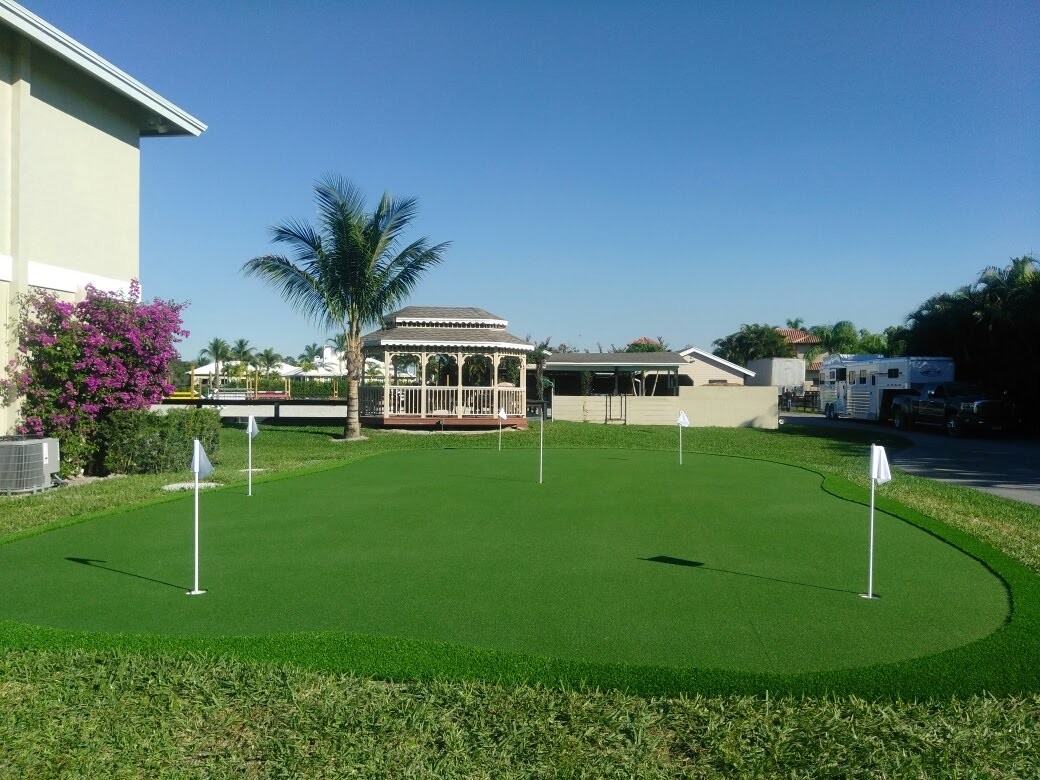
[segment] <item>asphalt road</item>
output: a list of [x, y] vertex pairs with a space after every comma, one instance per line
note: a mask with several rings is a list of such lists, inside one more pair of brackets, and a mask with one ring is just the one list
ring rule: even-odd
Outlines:
[[[966, 486], [1015, 500], [1040, 505], [1040, 441], [1009, 438], [995, 438], [976, 436], [953, 438], [940, 431], [921, 429], [897, 434], [913, 441], [912, 447], [890, 454], [891, 463], [908, 473]], [[846, 420], [830, 421], [818, 415], [794, 412], [780, 415], [792, 423], [826, 427], [880, 428], [877, 424]]]

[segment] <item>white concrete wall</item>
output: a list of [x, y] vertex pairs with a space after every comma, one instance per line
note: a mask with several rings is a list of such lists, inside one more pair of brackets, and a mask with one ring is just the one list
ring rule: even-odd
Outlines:
[[[772, 429], [779, 427], [776, 388], [741, 386], [695, 386], [680, 388], [680, 396], [662, 397], [626, 397], [627, 423], [635, 425], [675, 425], [680, 409], [685, 410], [693, 427], [750, 427]], [[604, 423], [606, 398], [601, 396], [553, 396], [553, 419], [582, 422]], [[614, 399], [614, 409], [618, 409], [619, 399]]]

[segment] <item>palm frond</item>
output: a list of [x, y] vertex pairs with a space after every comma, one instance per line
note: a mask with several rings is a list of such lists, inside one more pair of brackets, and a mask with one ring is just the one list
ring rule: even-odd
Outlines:
[[309, 319], [327, 325], [336, 325], [342, 321], [342, 310], [321, 279], [312, 275], [283, 256], [269, 255], [252, 259], [243, 266], [243, 274], [258, 277], [276, 289], [290, 305]]

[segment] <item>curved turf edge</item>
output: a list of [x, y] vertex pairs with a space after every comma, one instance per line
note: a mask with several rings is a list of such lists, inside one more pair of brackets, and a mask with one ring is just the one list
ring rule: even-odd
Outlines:
[[[1040, 691], [1040, 577], [1021, 564], [970, 535], [884, 497], [877, 498], [877, 509], [920, 528], [979, 561], [1005, 583], [1009, 594], [1009, 613], [1005, 625], [987, 637], [957, 648], [916, 659], [854, 669], [784, 675], [695, 668], [677, 668], [573, 661], [426, 641], [335, 632], [277, 634], [264, 636], [200, 638], [114, 634], [56, 629], [0, 621], [0, 645], [13, 649], [81, 649], [216, 657], [231, 656], [250, 661], [294, 665], [335, 673], [345, 672], [385, 679], [482, 680], [506, 684], [531, 683], [572, 688], [616, 689], [646, 695], [758, 693], [764, 690], [793, 694], [851, 694], [876, 699], [949, 697], [985, 693], [1000, 695]], [[821, 475], [821, 489], [836, 497], [866, 506], [869, 492], [847, 480], [785, 461], [731, 456], [780, 463]], [[80, 522], [175, 499], [173, 495], [130, 507], [112, 509], [7, 537], [0, 544]], [[349, 466], [353, 460], [264, 477], [264, 481], [274, 481]]]

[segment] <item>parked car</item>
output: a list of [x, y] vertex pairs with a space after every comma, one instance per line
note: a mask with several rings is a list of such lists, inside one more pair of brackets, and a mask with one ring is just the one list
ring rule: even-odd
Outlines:
[[896, 429], [904, 430], [916, 425], [926, 425], [944, 429], [951, 435], [955, 436], [969, 431], [1002, 432], [1007, 425], [1007, 410], [1003, 399], [971, 385], [953, 382], [925, 386], [893, 397], [891, 404], [891, 418]]

